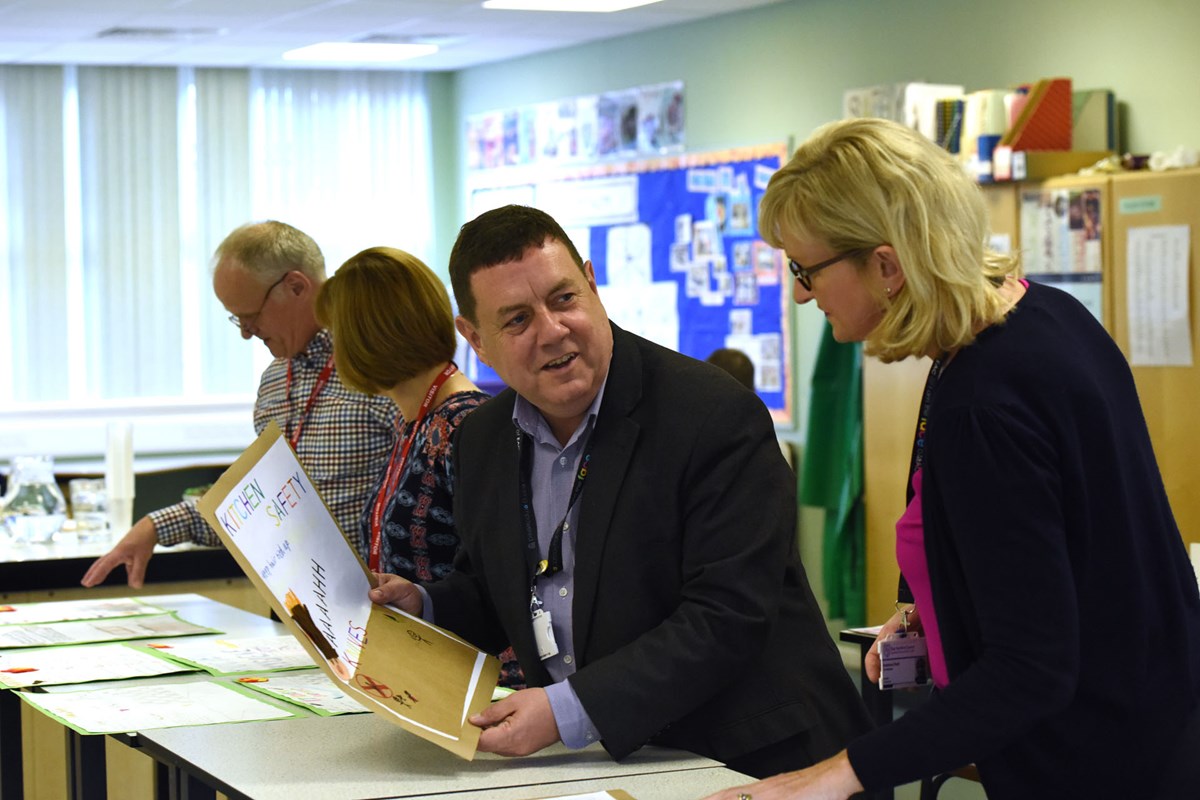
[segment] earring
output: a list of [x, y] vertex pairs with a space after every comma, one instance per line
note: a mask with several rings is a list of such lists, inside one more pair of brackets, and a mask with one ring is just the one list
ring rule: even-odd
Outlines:
[[890, 296], [892, 291], [891, 287], [885, 287], [885, 293], [889, 296]]

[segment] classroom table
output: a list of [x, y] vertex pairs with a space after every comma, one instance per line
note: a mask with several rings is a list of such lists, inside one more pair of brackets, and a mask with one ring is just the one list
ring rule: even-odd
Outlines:
[[[184, 620], [219, 630], [222, 634], [202, 635], [208, 638], [251, 637], [275, 635], [290, 635], [282, 625], [265, 617], [226, 605], [196, 594], [142, 595], [139, 600], [176, 612]], [[68, 795], [75, 800], [102, 800], [106, 794], [105, 736], [80, 734], [64, 727], [67, 751]], [[21, 728], [20, 713], [22, 703], [14, 690], [0, 690], [0, 800], [20, 800], [24, 793], [22, 769]], [[129, 680], [129, 685], [194, 680], [200, 677], [193, 673]], [[71, 691], [112, 684], [98, 683], [43, 687], [46, 692]], [[265, 701], [294, 710], [299, 708], [265, 699]]]
[[[719, 762], [679, 750], [646, 746], [617, 763], [597, 744], [574, 752], [559, 744], [525, 758], [506, 758], [481, 752], [468, 762], [376, 715], [368, 714], [139, 731], [135, 744], [147, 754], [191, 777], [189, 798], [212, 797], [212, 789], [233, 799], [294, 800], [298, 797], [345, 798], [420, 798], [447, 797], [534, 798], [620, 788], [640, 799], [701, 797], [719, 789], [754, 781], [749, 777], [725, 768]], [[210, 788], [207, 795], [196, 793], [197, 783]]]
[[[319, 718], [305, 709], [268, 698], [262, 700], [296, 712], [297, 719], [169, 728], [112, 735], [114, 739], [142, 751], [159, 763], [157, 796], [195, 800], [214, 797], [217, 790], [231, 798], [293, 800], [297, 797], [437, 797], [452, 794], [456, 800], [485, 797], [518, 800], [621, 788], [640, 800], [699, 797], [753, 780], [710, 759], [668, 748], [646, 747], [617, 763], [598, 745], [572, 752], [560, 744], [526, 758], [512, 759], [481, 753], [468, 762], [372, 713]], [[142, 596], [143, 601], [177, 612], [182, 619], [223, 631], [223, 638], [289, 634], [278, 622], [193, 594]], [[68, 796], [74, 800], [103, 800], [106, 796], [105, 737], [65, 730], [68, 753]], [[20, 739], [20, 701], [13, 690], [0, 691], [0, 733], [7, 734], [13, 724], [17, 743]], [[196, 673], [124, 681], [130, 685], [196, 680]], [[89, 689], [98, 683], [44, 688], [49, 692]], [[14, 800], [22, 795], [5, 784], [0, 800]], [[21, 765], [19, 747], [14, 767], [19, 778]], [[5, 768], [11, 763], [5, 751]]]
[[[56, 535], [51, 542], [40, 544], [16, 543], [7, 537], [0, 535], [0, 592], [7, 594], [19, 592], [41, 592], [78, 587], [83, 576], [95, 559], [109, 551], [120, 537], [108, 537], [95, 541], [81, 542], [73, 533], [65, 532]], [[146, 584], [164, 584], [211, 579], [241, 578], [245, 575], [230, 553], [223, 548], [198, 546], [190, 543], [169, 547], [157, 547], [146, 575]], [[102, 585], [116, 585], [126, 583], [124, 569], [116, 569]]]

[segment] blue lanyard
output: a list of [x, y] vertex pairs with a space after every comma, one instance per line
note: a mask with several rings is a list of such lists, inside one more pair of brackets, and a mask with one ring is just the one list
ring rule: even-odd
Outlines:
[[539, 577], [552, 575], [562, 570], [562, 538], [567, 519], [581, 492], [589, 471], [594, 428], [585, 445], [579, 468], [574, 479], [567, 509], [552, 535], [546, 559], [540, 559], [536, 520], [532, 502], [532, 472], [533, 446], [525, 443], [526, 434], [517, 426], [516, 441], [520, 464], [520, 509], [526, 535], [526, 557], [532, 588]]
[[924, 459], [925, 442], [927, 434], [928, 419], [932, 403], [933, 395], [944, 365], [946, 354], [942, 353], [932, 364], [925, 384], [914, 441], [910, 466], [910, 477], [907, 490], [907, 500], [911, 503], [912, 497], [911, 478], [922, 466]]

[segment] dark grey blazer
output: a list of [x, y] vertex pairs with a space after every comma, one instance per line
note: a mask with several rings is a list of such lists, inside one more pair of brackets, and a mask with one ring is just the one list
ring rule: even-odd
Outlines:
[[[611, 754], [619, 759], [647, 743], [681, 748], [723, 761], [740, 757], [809, 729], [819, 750], [811, 758], [833, 754], [870, 724], [831, 639], [797, 556], [795, 478], [780, 453], [771, 419], [763, 403], [720, 369], [665, 349], [614, 326], [614, 354], [597, 423], [588, 478], [579, 502], [573, 623], [578, 670], [569, 680]], [[513, 644], [531, 687], [551, 682], [537, 655], [529, 619], [529, 581], [518, 501], [518, 463], [512, 414], [515, 394], [509, 389], [476, 410], [461, 424], [455, 448], [455, 518], [464, 546], [455, 575], [428, 586], [438, 622], [492, 653]]]

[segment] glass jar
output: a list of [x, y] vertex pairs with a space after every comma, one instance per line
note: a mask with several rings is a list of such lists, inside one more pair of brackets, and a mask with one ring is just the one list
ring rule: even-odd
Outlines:
[[13, 458], [11, 472], [8, 479], [8, 490], [0, 506], [0, 518], [13, 541], [19, 543], [47, 543], [62, 527], [66, 518], [66, 500], [55, 479], [52, 457], [46, 456], [19, 456]]

